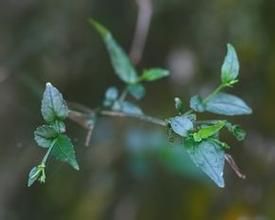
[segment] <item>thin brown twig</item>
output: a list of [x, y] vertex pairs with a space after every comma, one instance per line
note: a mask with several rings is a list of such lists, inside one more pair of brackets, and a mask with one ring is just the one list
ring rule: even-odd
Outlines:
[[239, 178], [244, 179], [247, 177], [242, 173], [241, 172], [235, 161], [231, 155], [226, 153], [224, 156], [224, 157], [233, 170]]
[[151, 22], [153, 11], [152, 0], [136, 0], [136, 3], [138, 7], [138, 12], [136, 26], [135, 33], [134, 35], [132, 44], [129, 55], [131, 58], [134, 64], [138, 64], [141, 60], [145, 46], [146, 41], [148, 34]]
[[[109, 110], [100, 110], [93, 114], [91, 114], [93, 111], [94, 110], [90, 110], [90, 114], [89, 115], [78, 111], [72, 110], [70, 110], [69, 115], [69, 119], [70, 119], [78, 124], [84, 128], [90, 130], [94, 126], [92, 125], [91, 127], [90, 121], [91, 119], [94, 120], [94, 117], [95, 113], [96, 114], [99, 116], [119, 117], [132, 118], [133, 118], [146, 122], [164, 127], [167, 126], [167, 122], [164, 120], [154, 117], [146, 115], [133, 114], [115, 111]], [[89, 117], [93, 117], [93, 118], [91, 118]]]

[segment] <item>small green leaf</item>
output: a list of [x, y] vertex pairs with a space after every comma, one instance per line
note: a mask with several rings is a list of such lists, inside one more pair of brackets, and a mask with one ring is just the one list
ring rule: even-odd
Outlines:
[[56, 141], [51, 152], [51, 153], [55, 158], [56, 159], [61, 161], [66, 162], [71, 165], [74, 169], [79, 170], [79, 166], [77, 161], [76, 158], [74, 147], [70, 140], [67, 136], [62, 134], [63, 135], [59, 135], [56, 139]]
[[229, 94], [223, 93], [219, 93], [206, 102], [206, 110], [213, 113], [218, 114], [230, 116], [251, 114], [252, 110], [243, 100], [238, 97]]
[[174, 100], [175, 102], [175, 107], [178, 112], [178, 113], [182, 114], [184, 111], [184, 105], [181, 99], [177, 97], [176, 96]]
[[225, 126], [228, 130], [228, 131], [232, 133], [238, 141], [243, 141], [246, 137], [246, 133], [244, 129], [243, 131], [242, 127], [241, 129], [239, 125], [235, 125], [228, 122], [226, 122]]
[[28, 187], [32, 186], [35, 183], [33, 182], [39, 181], [41, 183], [45, 183], [46, 179], [45, 169], [45, 165], [44, 164], [40, 164], [40, 165], [33, 167], [29, 173], [28, 178]]
[[224, 186], [223, 172], [225, 159], [224, 156], [224, 152], [222, 148], [215, 142], [211, 140], [206, 140], [198, 144], [194, 143], [192, 144], [195, 144], [191, 147], [186, 147], [187, 152], [189, 153], [190, 157], [195, 164], [197, 166], [213, 180], [219, 187], [223, 188]]
[[169, 71], [164, 69], [158, 68], [153, 68], [145, 70], [144, 70], [141, 77], [139, 78], [143, 81], [153, 81], [169, 76]]
[[49, 148], [50, 147], [53, 140], [58, 136], [58, 132], [51, 126], [46, 125], [42, 125], [35, 130], [34, 134], [34, 138], [37, 144], [41, 147], [45, 148]]
[[140, 99], [144, 97], [145, 93], [145, 89], [143, 85], [139, 83], [135, 83], [137, 84], [131, 84], [128, 86], [128, 90], [133, 97], [137, 99]]
[[118, 101], [116, 102], [115, 102], [112, 109], [116, 111], [124, 112], [124, 113], [136, 115], [143, 115], [143, 111], [136, 105], [132, 103], [127, 101], [123, 101], [123, 102]]
[[227, 44], [227, 53], [224, 62], [222, 66], [221, 75], [221, 79], [224, 85], [232, 82], [236, 80], [239, 74], [239, 63], [236, 51], [232, 45], [231, 44]]
[[183, 116], [178, 116], [171, 118], [169, 122], [170, 122], [171, 127], [175, 133], [183, 137], [185, 137], [189, 134], [187, 133], [194, 128], [193, 122], [192, 121], [188, 116], [182, 115]]
[[43, 95], [41, 110], [42, 115], [45, 121], [49, 123], [53, 122], [56, 120], [64, 120], [68, 115], [69, 111], [65, 101], [62, 95], [51, 83], [46, 83], [46, 88]]
[[205, 105], [202, 98], [200, 96], [196, 95], [197, 96], [193, 96], [190, 100], [190, 108], [197, 112], [204, 112], [205, 110]]
[[33, 167], [29, 173], [28, 178], [28, 185], [27, 183], [28, 187], [29, 187], [33, 185], [35, 181], [37, 181], [40, 175], [41, 171], [42, 170], [38, 169], [35, 165], [35, 167]]
[[212, 136], [219, 132], [225, 125], [225, 121], [219, 121], [215, 124], [210, 126], [203, 127], [197, 132], [193, 134], [193, 137], [196, 142], [199, 142]]
[[106, 90], [105, 97], [105, 99], [112, 100], [110, 101], [115, 101], [118, 97], [118, 89], [115, 87], [113, 86], [109, 88]]
[[126, 83], [136, 83], [138, 79], [138, 77], [135, 69], [133, 65], [124, 50], [120, 47], [116, 41], [112, 36], [108, 29], [107, 30], [104, 26], [92, 19], [88, 20], [95, 28], [99, 33], [104, 41], [106, 47], [109, 53], [112, 65], [116, 73], [120, 79]]
[[105, 97], [103, 105], [106, 107], [110, 107], [114, 102], [115, 101], [117, 100], [118, 96], [119, 95], [118, 90], [117, 88], [112, 86], [113, 87], [108, 88], [105, 93]]

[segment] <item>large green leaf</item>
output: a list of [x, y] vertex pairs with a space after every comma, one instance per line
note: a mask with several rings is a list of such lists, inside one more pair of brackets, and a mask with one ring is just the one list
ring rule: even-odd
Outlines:
[[37, 144], [42, 147], [45, 148], [49, 148], [51, 145], [53, 141], [58, 135], [57, 131], [51, 126], [47, 125], [42, 125], [35, 130], [34, 134], [34, 138]]
[[181, 136], [185, 137], [187, 136], [189, 131], [193, 129], [194, 127], [193, 123], [189, 116], [185, 116], [183, 115], [181, 116], [177, 116], [170, 119], [170, 124], [173, 131], [177, 134]]
[[189, 153], [190, 157], [195, 164], [197, 166], [205, 173], [220, 187], [224, 187], [224, 181], [223, 177], [224, 163], [225, 160], [224, 156], [224, 152], [220, 146], [214, 141], [210, 140], [206, 140], [204, 141], [203, 141], [199, 144], [194, 143], [194, 144], [195, 145], [186, 147], [188, 153]]
[[227, 53], [224, 62], [222, 66], [221, 73], [221, 79], [224, 84], [232, 82], [237, 79], [237, 78], [239, 74], [239, 63], [238, 59], [237, 54], [234, 48], [231, 44], [228, 44], [227, 47]]
[[62, 95], [51, 83], [46, 83], [46, 88], [43, 95], [41, 110], [42, 115], [45, 121], [50, 123], [53, 122], [58, 119], [63, 120], [68, 116], [69, 111], [65, 101]]
[[243, 100], [236, 96], [224, 93], [219, 93], [206, 102], [206, 111], [218, 114], [231, 116], [238, 115], [244, 115], [251, 114], [252, 110]]
[[51, 153], [55, 158], [56, 159], [61, 161], [66, 162], [71, 165], [74, 169], [79, 170], [79, 166], [77, 161], [76, 158], [74, 147], [70, 140], [67, 136], [62, 134], [63, 135], [59, 135], [56, 139], [56, 141], [51, 152]]
[[113, 37], [109, 30], [104, 27], [104, 26], [92, 19], [89, 19], [90, 23], [94, 26], [101, 36], [109, 53], [112, 65], [115, 71], [115, 72], [121, 80], [127, 83], [133, 83], [137, 82], [138, 78], [136, 71], [133, 65], [125, 52], [119, 45]]

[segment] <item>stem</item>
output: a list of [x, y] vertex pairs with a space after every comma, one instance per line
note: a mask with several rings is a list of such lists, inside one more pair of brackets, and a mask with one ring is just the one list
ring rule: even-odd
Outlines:
[[223, 84], [222, 84], [220, 85], [209, 95], [203, 100], [203, 103], [206, 103], [218, 93], [224, 88], [227, 86]]
[[[143, 121], [153, 124], [165, 127], [166, 125], [167, 127], [167, 122], [164, 120], [154, 117], [146, 115], [131, 114], [122, 112], [107, 110], [101, 110], [97, 112], [97, 114], [103, 116], [115, 117], [119, 117], [134, 118]], [[84, 123], [85, 120], [89, 120], [88, 115], [85, 114], [78, 111], [70, 110], [69, 119], [79, 124], [85, 128], [88, 129], [90, 129], [90, 127], [87, 127], [86, 123]], [[91, 113], [94, 110], [90, 110]], [[75, 119], [78, 118], [78, 120]], [[81, 121], [81, 123], [78, 122]]]
[[128, 88], [126, 87], [125, 87], [120, 96], [118, 100], [119, 102], [123, 102], [127, 96], [128, 92]]
[[163, 120], [158, 118], [146, 115], [131, 114], [122, 112], [111, 111], [105, 110], [103, 110], [99, 112], [99, 115], [105, 116], [118, 117], [125, 117], [139, 119], [139, 120], [154, 124], [165, 127], [167, 125], [166, 121]]
[[51, 144], [51, 145], [48, 149], [47, 153], [45, 154], [42, 160], [41, 165], [46, 165], [47, 160], [55, 144], [57, 140], [58, 139], [54, 139], [52, 143]]

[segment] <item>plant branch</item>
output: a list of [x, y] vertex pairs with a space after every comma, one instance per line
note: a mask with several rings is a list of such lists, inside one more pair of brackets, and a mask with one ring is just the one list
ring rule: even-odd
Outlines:
[[[167, 122], [161, 119], [154, 117], [146, 115], [143, 115], [133, 114], [121, 112], [109, 110], [100, 110], [95, 113], [100, 116], [117, 117], [133, 118], [149, 123], [165, 127], [166, 125], [167, 127]], [[89, 115], [74, 110], [70, 110], [69, 115], [69, 119], [77, 123], [86, 129], [91, 129], [90, 126], [88, 126]], [[90, 110], [90, 112], [93, 112], [93, 110]]]
[[164, 120], [154, 117], [146, 115], [132, 114], [121, 112], [113, 111], [103, 110], [99, 112], [99, 115], [105, 116], [118, 117], [123, 117], [139, 119], [139, 120], [154, 124], [161, 126], [167, 126], [167, 124]]

